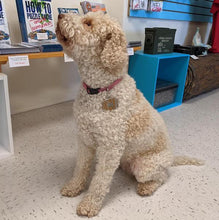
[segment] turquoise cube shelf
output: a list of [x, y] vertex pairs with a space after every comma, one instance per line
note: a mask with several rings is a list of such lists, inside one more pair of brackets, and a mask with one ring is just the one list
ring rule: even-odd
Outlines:
[[144, 95], [147, 100], [153, 105], [154, 103], [156, 87], [157, 80], [158, 78], [164, 80], [179, 84], [175, 96], [175, 100], [173, 103], [157, 108], [159, 112], [181, 105], [182, 103], [183, 96], [188, 67], [190, 55], [186, 54], [176, 53], [160, 54], [158, 55], [144, 54], [143, 51], [138, 51], [132, 56], [130, 56], [129, 63], [129, 75], [135, 79], [137, 87]]

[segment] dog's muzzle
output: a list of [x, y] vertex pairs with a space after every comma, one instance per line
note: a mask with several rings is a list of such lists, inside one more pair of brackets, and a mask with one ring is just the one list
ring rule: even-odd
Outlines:
[[[74, 36], [74, 28], [69, 25], [69, 21], [67, 15], [63, 14], [59, 14], [58, 16], [58, 20], [56, 29], [56, 33], [60, 39], [61, 40], [64, 42], [67, 42], [69, 38], [73, 38]], [[63, 32], [63, 28], [64, 26], [64, 30]]]
[[58, 16], [58, 20], [62, 19], [66, 16], [63, 14], [59, 14]]

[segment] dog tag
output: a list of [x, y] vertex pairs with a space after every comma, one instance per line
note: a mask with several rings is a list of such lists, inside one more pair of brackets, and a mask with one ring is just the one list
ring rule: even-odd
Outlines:
[[109, 110], [110, 111], [116, 109], [118, 106], [118, 99], [114, 98], [109, 98], [111, 99], [108, 99], [102, 102], [102, 109], [105, 110]]

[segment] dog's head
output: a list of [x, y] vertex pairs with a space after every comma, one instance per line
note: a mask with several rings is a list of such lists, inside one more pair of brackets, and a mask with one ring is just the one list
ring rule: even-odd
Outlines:
[[104, 68], [115, 71], [116, 70], [120, 70], [127, 66], [128, 60], [126, 45], [126, 40], [123, 32], [119, 24], [107, 15], [100, 12], [91, 12], [83, 16], [72, 14], [59, 14], [58, 21], [56, 31], [57, 37], [59, 41], [62, 45], [65, 52], [77, 62], [96, 62]]

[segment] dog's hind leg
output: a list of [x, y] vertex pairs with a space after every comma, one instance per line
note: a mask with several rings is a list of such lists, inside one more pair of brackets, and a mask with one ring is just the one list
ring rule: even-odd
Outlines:
[[168, 150], [164, 150], [164, 151], [158, 153], [141, 155], [141, 156], [135, 158], [130, 165], [132, 173], [135, 177], [138, 183], [137, 188], [137, 193], [141, 195], [152, 195], [157, 189], [159, 187], [166, 181], [168, 177], [168, 173], [167, 171], [168, 167], [170, 167], [172, 163], [172, 155]]
[[78, 141], [78, 150], [76, 166], [74, 172], [74, 174], [71, 180], [62, 188], [61, 193], [64, 196], [73, 197], [79, 195], [84, 189], [86, 185], [87, 180], [89, 176], [90, 172], [91, 165], [94, 157], [95, 151], [93, 148], [90, 148], [86, 146], [79, 140]]
[[167, 169], [163, 168], [162, 168], [153, 176], [152, 176], [150, 181], [143, 182], [138, 182], [137, 187], [137, 193], [142, 196], [149, 196], [153, 194], [167, 179], [168, 177]]
[[137, 153], [139, 154], [134, 155], [131, 161], [130, 166], [131, 173], [134, 175], [138, 183], [137, 188], [137, 192], [141, 195], [149, 195], [153, 194], [154, 191], [165, 182], [168, 177], [167, 171], [170, 166], [172, 165], [173, 161], [173, 156], [171, 151], [169, 148], [169, 140], [167, 136], [163, 133], [161, 135], [157, 137], [155, 142], [151, 148], [142, 152]]

